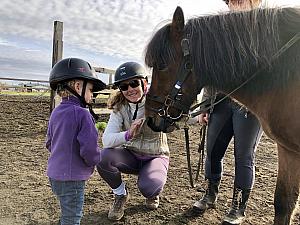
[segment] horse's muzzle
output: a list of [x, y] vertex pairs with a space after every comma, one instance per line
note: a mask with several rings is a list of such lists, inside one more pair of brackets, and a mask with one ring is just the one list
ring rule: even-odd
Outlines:
[[[169, 133], [175, 130], [176, 126], [172, 119], [168, 118], [160, 118], [162, 117], [156, 118], [148, 117], [146, 123], [147, 121], [147, 125], [155, 132], [158, 132]], [[159, 120], [158, 123], [157, 122], [156, 124], [157, 120]]]

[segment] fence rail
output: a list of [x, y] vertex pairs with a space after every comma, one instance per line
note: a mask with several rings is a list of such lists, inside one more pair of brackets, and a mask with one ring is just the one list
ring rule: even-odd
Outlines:
[[[105, 74], [109, 76], [109, 85], [112, 85], [112, 77], [115, 72], [115, 70], [109, 69], [102, 67], [94, 67], [95, 71], [99, 73]], [[40, 80], [32, 79], [18, 78], [4, 77], [0, 77], [0, 80], [4, 80], [21, 81], [37, 82], [44, 83], [49, 83], [49, 81], [47, 80]]]
[[45, 83], [49, 83], [49, 81], [47, 80], [40, 80], [30, 79], [16, 78], [1, 77], [0, 76], [0, 80], [6, 80], [21, 81], [25, 81], [36, 82]]

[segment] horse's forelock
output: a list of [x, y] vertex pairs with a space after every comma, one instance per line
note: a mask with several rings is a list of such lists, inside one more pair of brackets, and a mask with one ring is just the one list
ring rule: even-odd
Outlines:
[[170, 28], [170, 24], [166, 24], [156, 32], [149, 42], [145, 49], [145, 64], [149, 67], [159, 66], [163, 64], [167, 65], [171, 62], [174, 62], [175, 56], [175, 49], [169, 39]]

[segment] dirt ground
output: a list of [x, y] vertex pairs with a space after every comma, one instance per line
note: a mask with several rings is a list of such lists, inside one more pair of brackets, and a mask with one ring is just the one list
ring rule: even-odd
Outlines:
[[[48, 153], [44, 146], [44, 142], [49, 115], [48, 98], [44, 97], [25, 97], [0, 95], [0, 225], [45, 225], [49, 224], [53, 225], [57, 223], [59, 214], [59, 206], [51, 190], [45, 175]], [[136, 177], [132, 175], [124, 175], [125, 179], [132, 197], [126, 206], [125, 217], [119, 222], [112, 223], [107, 218], [107, 213], [113, 198], [111, 191], [96, 172], [87, 183], [86, 194], [82, 225], [130, 224], [204, 224], [211, 225], [220, 223], [231, 202], [234, 170], [232, 148], [227, 151], [224, 163], [225, 167], [217, 208], [209, 210], [202, 216], [192, 217], [189, 210], [195, 201], [203, 194], [204, 182], [202, 173], [195, 189], [190, 187], [188, 174], [183, 130], [178, 130], [168, 135], [171, 154], [170, 166], [168, 180], [161, 197], [161, 203], [159, 209], [152, 211], [147, 210], [143, 205], [144, 200], [136, 187]], [[273, 199], [277, 169], [277, 155], [275, 144], [264, 135], [257, 150], [256, 163], [256, 182], [248, 204], [246, 224], [260, 225], [265, 224], [272, 224], [274, 214]], [[191, 152], [193, 167], [195, 172], [199, 154], [197, 150], [199, 135], [199, 126], [192, 126], [190, 130], [191, 136]], [[300, 224], [300, 215], [298, 210], [294, 218], [293, 225]]]

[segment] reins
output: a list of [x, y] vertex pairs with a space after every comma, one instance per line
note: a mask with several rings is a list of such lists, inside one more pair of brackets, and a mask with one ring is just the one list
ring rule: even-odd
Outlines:
[[[199, 178], [200, 171], [203, 171], [204, 152], [205, 141], [206, 133], [206, 125], [203, 125], [200, 130], [200, 141], [198, 145], [198, 150], [199, 156], [196, 173], [195, 177], [195, 181], [197, 181]], [[188, 132], [190, 127], [186, 126], [184, 128], [186, 147], [186, 153], [188, 168], [189, 178], [191, 187], [195, 188], [194, 183], [194, 182], [192, 170], [190, 153], [189, 136]]]

